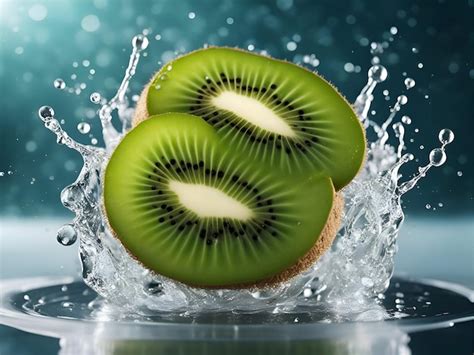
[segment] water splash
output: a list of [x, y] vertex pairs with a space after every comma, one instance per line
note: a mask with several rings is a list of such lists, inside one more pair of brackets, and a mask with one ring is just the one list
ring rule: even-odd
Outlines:
[[[76, 214], [75, 221], [62, 227], [58, 233], [58, 241], [64, 245], [71, 245], [77, 238], [80, 242], [79, 251], [82, 265], [84, 281], [108, 301], [139, 312], [166, 311], [192, 312], [211, 310], [290, 312], [296, 306], [320, 307], [341, 314], [355, 313], [363, 320], [383, 318], [387, 316], [377, 304], [388, 285], [393, 272], [394, 258], [397, 251], [397, 236], [404, 217], [401, 205], [401, 196], [413, 188], [429, 169], [442, 165], [446, 161], [445, 147], [454, 140], [454, 135], [448, 128], [439, 133], [440, 147], [432, 150], [427, 165], [420, 167], [412, 178], [402, 182], [399, 171], [402, 166], [415, 158], [411, 153], [402, 154], [405, 148], [405, 127], [411, 124], [411, 117], [405, 116], [396, 121], [399, 112], [409, 99], [404, 95], [398, 96], [386, 119], [380, 125], [368, 117], [376, 86], [388, 78], [388, 72], [378, 57], [384, 50], [384, 44], [371, 43], [372, 64], [368, 72], [368, 80], [354, 103], [355, 111], [366, 129], [375, 133], [375, 140], [370, 142], [365, 166], [355, 180], [344, 189], [345, 203], [345, 214], [341, 228], [331, 249], [309, 269], [284, 284], [262, 290], [212, 290], [196, 289], [152, 273], [130, 256], [108, 228], [101, 206], [101, 176], [109, 155], [130, 127], [133, 110], [126, 95], [129, 83], [135, 73], [140, 57], [140, 52], [148, 46], [148, 38], [142, 34], [133, 38], [130, 60], [119, 88], [112, 99], [107, 100], [95, 91], [90, 95], [91, 102], [100, 106], [99, 115], [106, 147], [85, 146], [71, 139], [62, 128], [51, 107], [43, 106], [38, 113], [47, 128], [57, 135], [57, 142], [77, 151], [83, 156], [84, 165], [76, 181], [61, 192], [62, 204]], [[113, 114], [116, 110], [121, 127], [119, 132], [113, 125]], [[397, 144], [391, 145], [389, 127], [392, 127]], [[408, 90], [415, 85], [414, 80], [407, 78], [405, 84]], [[314, 65], [315, 58], [309, 57], [304, 62]]]

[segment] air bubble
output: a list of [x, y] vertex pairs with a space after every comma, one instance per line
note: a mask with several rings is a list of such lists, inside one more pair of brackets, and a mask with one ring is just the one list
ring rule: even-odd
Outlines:
[[149, 42], [147, 37], [141, 34], [140, 34], [133, 37], [132, 42], [133, 47], [139, 51], [141, 51], [147, 48], [149, 43]]
[[439, 133], [438, 137], [440, 142], [444, 145], [450, 144], [454, 139], [454, 133], [449, 129], [442, 129]]
[[430, 204], [426, 204], [425, 207], [427, 209], [431, 209], [431, 205]]
[[66, 85], [63, 79], [59, 78], [58, 78], [54, 80], [53, 84], [56, 89], [63, 90], [66, 86]]
[[388, 72], [384, 66], [380, 65], [374, 65], [369, 69], [368, 74], [370, 78], [377, 82], [382, 82], [386, 80], [388, 75]]
[[51, 120], [54, 116], [54, 111], [52, 107], [48, 106], [43, 106], [38, 110], [38, 114], [41, 119], [45, 122], [47, 122]]
[[408, 90], [414, 87], [416, 83], [414, 79], [410, 78], [406, 78], [404, 81], [404, 83], [406, 87], [407, 91]]
[[461, 171], [457, 171], [457, 176], [461, 177], [462, 175], [463, 177], [463, 172]]
[[430, 163], [434, 166], [440, 166], [444, 164], [446, 160], [446, 155], [443, 149], [441, 148], [436, 148], [432, 150], [429, 155]]
[[78, 131], [82, 134], [86, 134], [90, 132], [91, 128], [90, 124], [86, 122], [79, 122], [77, 126]]
[[65, 224], [58, 230], [57, 237], [57, 241], [61, 244], [65, 246], [69, 246], [75, 243], [77, 239], [77, 233], [73, 225], [69, 224]]

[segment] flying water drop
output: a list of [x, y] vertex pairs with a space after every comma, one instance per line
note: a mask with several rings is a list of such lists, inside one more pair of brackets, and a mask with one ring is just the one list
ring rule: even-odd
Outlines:
[[449, 129], [442, 129], [439, 133], [438, 137], [440, 142], [444, 145], [450, 144], [454, 139], [454, 133]]
[[414, 87], [416, 83], [414, 79], [410, 78], [406, 78], [404, 81], [404, 83], [406, 87], [407, 91], [408, 90]]
[[447, 158], [444, 149], [440, 148], [436, 148], [432, 150], [429, 155], [430, 164], [437, 167], [443, 165], [445, 162]]
[[38, 114], [42, 121], [47, 122], [51, 120], [54, 116], [54, 111], [52, 107], [48, 106], [43, 106], [38, 110]]
[[54, 80], [53, 84], [56, 89], [62, 90], [66, 88], [66, 85], [63, 79], [59, 78], [58, 78]]
[[69, 246], [75, 243], [77, 239], [77, 233], [72, 224], [65, 224], [58, 230], [57, 237], [57, 241], [61, 244], [65, 246]]
[[149, 41], [147, 37], [141, 34], [134, 36], [133, 40], [132, 38], [132, 43], [133, 47], [139, 51], [145, 50], [148, 47]]
[[368, 74], [370, 78], [379, 83], [384, 81], [386, 80], [388, 76], [388, 72], [384, 66], [380, 65], [373, 65], [369, 70]]
[[101, 95], [97, 92], [93, 92], [90, 96], [90, 101], [95, 104], [99, 104], [101, 100]]
[[83, 134], [86, 134], [90, 132], [91, 128], [90, 124], [86, 122], [79, 122], [77, 126], [78, 131]]

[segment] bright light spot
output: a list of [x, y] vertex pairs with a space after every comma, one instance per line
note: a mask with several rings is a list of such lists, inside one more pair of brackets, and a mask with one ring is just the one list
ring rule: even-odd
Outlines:
[[87, 15], [82, 19], [81, 23], [81, 27], [82, 27], [84, 31], [90, 32], [94, 32], [98, 30], [100, 26], [100, 21], [98, 17], [94, 15]]
[[287, 50], [291, 51], [295, 51], [297, 47], [297, 44], [295, 42], [291, 41], [289, 42], [288, 42], [286, 46], [287, 48]]
[[345, 63], [344, 68], [345, 71], [348, 72], [354, 72], [355, 67], [354, 66], [352, 63], [348, 62], [349, 63]]
[[194, 12], [189, 12], [188, 14], [188, 18], [191, 19], [195, 19], [196, 15]]
[[25, 146], [26, 151], [31, 153], [32, 152], [36, 151], [37, 149], [37, 143], [34, 141], [31, 140], [27, 142]]
[[35, 4], [28, 10], [28, 14], [31, 19], [35, 21], [40, 21], [44, 20], [47, 16], [48, 10], [47, 12], [47, 8], [44, 5], [40, 4]]

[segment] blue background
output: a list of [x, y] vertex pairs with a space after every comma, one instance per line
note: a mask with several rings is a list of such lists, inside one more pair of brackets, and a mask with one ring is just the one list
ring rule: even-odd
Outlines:
[[[405, 176], [412, 174], [418, 165], [426, 163], [429, 150], [438, 145], [437, 134], [440, 129], [450, 127], [456, 134], [455, 142], [448, 147], [448, 161], [443, 167], [432, 171], [418, 189], [409, 193], [403, 200], [409, 212], [438, 216], [446, 214], [472, 215], [474, 211], [473, 188], [473, 157], [474, 147], [473, 98], [474, 66], [472, 62], [474, 39], [474, 14], [473, 1], [349, 1], [305, 1], [301, 0], [237, 1], [129, 1], [123, 0], [55, 1], [1, 0], [0, 31], [1, 38], [0, 69], [1, 92], [0, 99], [1, 131], [0, 168], [5, 174], [0, 180], [1, 195], [0, 216], [42, 216], [63, 215], [67, 213], [58, 200], [60, 190], [75, 179], [82, 163], [78, 154], [55, 144], [55, 139], [41, 124], [36, 113], [40, 105], [52, 105], [70, 135], [85, 143], [90, 143], [91, 137], [79, 133], [75, 127], [83, 120], [93, 125], [92, 132], [101, 145], [98, 120], [94, 115], [95, 108], [88, 99], [91, 92], [96, 91], [110, 98], [116, 89], [127, 61], [132, 36], [144, 29], [150, 29], [150, 45], [132, 84], [132, 92], [137, 93], [163, 61], [169, 60], [175, 53], [192, 50], [205, 44], [247, 47], [251, 45], [280, 58], [299, 59], [305, 54], [314, 54], [321, 64], [315, 69], [336, 85], [349, 100], [353, 101], [365, 82], [370, 61], [369, 42], [388, 40], [390, 27], [396, 26], [398, 30], [390, 47], [382, 56], [382, 63], [389, 69], [390, 77], [378, 90], [374, 107], [377, 112], [376, 118], [380, 123], [388, 114], [389, 105], [404, 91], [403, 72], [417, 81], [416, 87], [408, 92], [409, 101], [401, 113], [411, 116], [414, 122], [408, 129], [408, 139], [415, 138], [413, 143], [408, 142], [408, 149], [420, 160], [403, 169]], [[53, 86], [53, 80], [62, 77], [70, 88], [84, 82], [88, 86], [78, 95], [58, 91]], [[344, 71], [345, 63], [352, 63], [360, 72]], [[390, 101], [384, 101], [382, 89], [389, 89]], [[290, 40], [298, 45], [292, 52], [286, 47]], [[436, 207], [436, 211], [425, 209], [426, 203]], [[89, 68], [82, 65], [84, 59], [90, 62]], [[89, 74], [90, 69], [96, 70], [94, 75]], [[191, 11], [196, 17], [189, 19]], [[416, 67], [421, 61], [423, 69]], [[415, 135], [414, 128], [421, 131]]]

